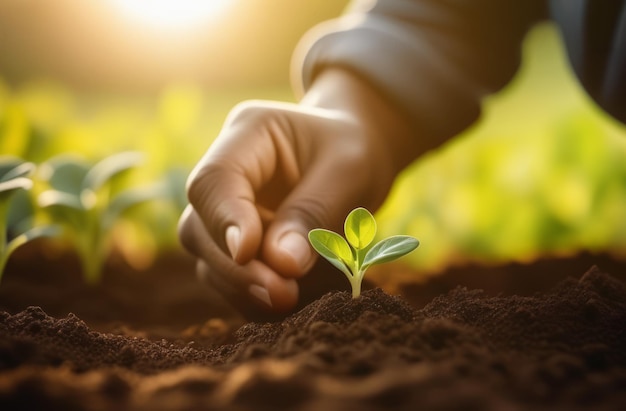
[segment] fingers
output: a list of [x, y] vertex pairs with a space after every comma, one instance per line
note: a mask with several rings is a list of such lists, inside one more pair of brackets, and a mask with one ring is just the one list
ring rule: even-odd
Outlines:
[[[223, 250], [228, 252], [236, 263], [244, 264], [258, 256], [263, 234], [263, 218], [275, 205], [298, 178], [299, 172], [292, 147], [282, 143], [287, 139], [279, 137], [290, 131], [285, 118], [286, 107], [252, 102], [247, 102], [234, 109], [220, 134], [190, 175], [187, 189], [190, 202], [197, 211], [205, 227]], [[263, 195], [268, 186], [273, 188], [271, 195]], [[269, 199], [268, 208], [262, 203]]]
[[298, 289], [296, 282], [279, 274], [259, 259], [264, 227], [274, 218], [275, 205], [297, 178], [298, 170], [290, 147], [277, 147], [283, 139], [274, 138], [278, 130], [284, 130], [279, 108], [249, 105], [234, 110], [221, 133], [191, 174], [187, 188], [190, 205], [182, 217], [179, 231], [182, 244], [204, 262], [198, 265], [201, 274], [221, 293], [239, 307], [245, 307], [252, 301], [273, 311], [287, 311], [297, 303]]
[[308, 232], [312, 229], [321, 227], [341, 231], [346, 214], [357, 205], [371, 206], [371, 202], [366, 193], [369, 179], [366, 172], [359, 176], [354, 170], [364, 169], [361, 165], [363, 156], [352, 148], [345, 150], [338, 149], [330, 153], [324, 153], [307, 172], [299, 183], [286, 198], [278, 209], [272, 222], [266, 231], [263, 247], [263, 258], [272, 268], [286, 276], [298, 278], [307, 273], [316, 261], [317, 255], [312, 249], [308, 240]]
[[[240, 267], [241, 272], [232, 272], [227, 275], [213, 269], [202, 260], [197, 261], [197, 273], [199, 278], [222, 296], [238, 311], [250, 320], [268, 320], [272, 318], [270, 313], [283, 314], [293, 309], [299, 301], [299, 289], [296, 281], [277, 276], [266, 266], [255, 260], [244, 266]], [[259, 274], [261, 284], [257, 284], [256, 280], [249, 285], [245, 279], [249, 273]]]
[[213, 164], [201, 165], [191, 174], [188, 195], [191, 203], [201, 218], [196, 223], [200, 224], [211, 236], [212, 241], [216, 241], [222, 250], [230, 255], [233, 260], [241, 264], [248, 262], [255, 257], [261, 243], [262, 231], [262, 222], [255, 206], [254, 191], [245, 176], [230, 167], [223, 167], [217, 164]]
[[188, 207], [184, 213], [179, 226], [179, 234], [182, 243], [190, 252], [199, 258], [198, 267], [198, 275], [240, 310], [249, 313], [251, 305], [275, 312], [285, 312], [294, 307], [298, 299], [298, 286], [294, 280], [283, 277], [258, 260], [252, 260], [245, 264], [238, 264], [222, 251], [211, 238], [198, 215], [192, 207]]

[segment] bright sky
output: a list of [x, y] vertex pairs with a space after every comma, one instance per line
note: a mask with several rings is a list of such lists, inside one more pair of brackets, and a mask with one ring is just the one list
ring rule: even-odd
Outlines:
[[246, 87], [253, 85], [288, 84], [289, 65], [294, 48], [304, 32], [319, 22], [339, 15], [348, 0], [100, 0], [93, 1], [75, 0], [0, 0], [0, 77], [12, 82], [35, 78], [47, 78], [85, 89], [123, 90], [130, 91], [151, 90], [176, 81], [188, 82], [209, 87]]
[[233, 0], [110, 0], [117, 8], [129, 18], [141, 23], [149, 25], [155, 28], [182, 30], [187, 29], [191, 29], [206, 23], [209, 19], [216, 18]]

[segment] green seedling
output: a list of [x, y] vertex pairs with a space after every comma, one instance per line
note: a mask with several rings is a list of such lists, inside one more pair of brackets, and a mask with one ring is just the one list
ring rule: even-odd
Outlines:
[[123, 152], [106, 158], [92, 166], [76, 158], [61, 156], [50, 160], [42, 165], [42, 179], [46, 181], [51, 188], [41, 193], [38, 198], [39, 206], [48, 211], [52, 219], [60, 224], [66, 229], [81, 262], [84, 277], [87, 283], [94, 284], [100, 280], [104, 263], [110, 251], [110, 240], [112, 229], [123, 213], [134, 206], [157, 198], [162, 195], [162, 187], [156, 185], [152, 186], [126, 188], [123, 178], [128, 171], [140, 165], [143, 161], [143, 154], [136, 152]]
[[324, 229], [314, 229], [309, 232], [309, 240], [314, 249], [334, 266], [345, 274], [351, 285], [353, 298], [360, 297], [362, 281], [368, 268], [374, 265], [392, 261], [409, 253], [419, 246], [419, 241], [413, 237], [402, 235], [392, 236], [372, 245], [377, 231], [377, 224], [372, 214], [364, 208], [357, 208], [350, 212], [345, 221], [344, 226], [345, 238], [335, 232]]
[[49, 226], [31, 227], [34, 210], [26, 193], [32, 188], [33, 182], [29, 177], [35, 169], [34, 164], [10, 157], [2, 157], [0, 161], [0, 280], [10, 256], [17, 248], [36, 238], [55, 235], [58, 231], [57, 227]]

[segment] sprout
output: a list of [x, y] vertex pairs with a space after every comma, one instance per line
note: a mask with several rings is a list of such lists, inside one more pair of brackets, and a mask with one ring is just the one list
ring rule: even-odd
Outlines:
[[419, 241], [413, 237], [409, 236], [399, 235], [386, 238], [372, 246], [377, 230], [376, 221], [370, 212], [364, 208], [356, 208], [348, 214], [344, 225], [345, 239], [335, 232], [323, 229], [314, 229], [309, 232], [309, 240], [314, 249], [334, 266], [345, 274], [351, 285], [353, 298], [359, 297], [361, 292], [361, 284], [366, 271], [370, 266], [395, 260], [411, 252], [419, 246]]
[[0, 281], [9, 258], [18, 247], [36, 238], [55, 235], [58, 231], [56, 227], [51, 226], [31, 227], [33, 210], [29, 197], [23, 194], [32, 188], [33, 182], [29, 177], [33, 172], [35, 168], [34, 164], [10, 157], [2, 157], [0, 161]]
[[38, 198], [39, 205], [48, 211], [52, 218], [69, 230], [77, 253], [81, 262], [84, 276], [87, 282], [93, 284], [100, 280], [104, 259], [108, 256], [110, 234], [114, 225], [123, 213], [133, 206], [163, 196], [162, 186], [157, 185], [141, 187], [125, 188], [121, 180], [128, 170], [138, 166], [143, 160], [143, 154], [136, 152], [122, 152], [106, 158], [92, 166], [72, 157], [64, 156], [57, 157], [42, 165], [42, 176], [52, 188], [41, 193]]

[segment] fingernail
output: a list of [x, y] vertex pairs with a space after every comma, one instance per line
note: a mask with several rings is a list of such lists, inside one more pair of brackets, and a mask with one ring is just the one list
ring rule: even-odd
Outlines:
[[232, 258], [235, 259], [237, 255], [240, 241], [240, 231], [239, 227], [235, 226], [230, 226], [226, 229], [225, 236], [227, 246]]
[[301, 235], [295, 232], [289, 232], [282, 236], [278, 243], [280, 248], [293, 258], [293, 259], [303, 270], [307, 265], [311, 257], [311, 253], [308, 240]]
[[266, 305], [270, 307], [272, 307], [272, 303], [268, 292], [267, 289], [261, 286], [254, 284], [249, 286], [248, 291], [252, 296]]

